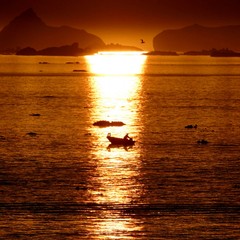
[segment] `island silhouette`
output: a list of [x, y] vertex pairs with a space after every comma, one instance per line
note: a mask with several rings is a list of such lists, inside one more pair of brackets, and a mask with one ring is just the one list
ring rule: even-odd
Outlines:
[[235, 51], [240, 51], [240, 44], [239, 46], [240, 38], [240, 25], [231, 26], [209, 27], [202, 26], [197, 24], [193, 25], [178, 29], [171, 29], [165, 30], [156, 35], [153, 39], [153, 46], [155, 51], [175, 51], [179, 52], [194, 51], [201, 51], [204, 49], [227, 49], [225, 48], [231, 49]]
[[49, 26], [43, 22], [41, 18], [40, 19], [31, 7], [25, 11], [15, 18], [7, 25], [4, 27], [0, 33], [0, 52], [4, 52], [15, 53], [17, 50], [29, 47], [34, 49], [39, 50], [51, 47], [59, 47], [68, 45], [72, 46], [73, 43], [78, 43], [80, 48], [89, 49], [97, 49], [106, 45], [101, 38], [84, 30], [81, 30], [66, 26], [56, 27]]

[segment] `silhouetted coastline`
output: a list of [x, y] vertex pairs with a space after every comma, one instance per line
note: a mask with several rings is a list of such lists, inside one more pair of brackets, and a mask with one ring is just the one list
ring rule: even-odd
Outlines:
[[210, 56], [211, 55], [211, 51], [213, 50], [203, 50], [201, 51], [188, 51], [183, 53], [183, 55], [190, 56]]
[[71, 45], [67, 45], [59, 47], [51, 47], [43, 49], [38, 51], [35, 49], [30, 47], [24, 48], [18, 51], [17, 51], [16, 55], [20, 55], [31, 56], [35, 55], [50, 56], [76, 56], [83, 55], [89, 52], [89, 51], [82, 49], [78, 47], [78, 43], [74, 43]]
[[20, 50], [16, 52], [16, 55], [32, 56], [36, 55], [47, 56], [75, 56], [88, 55], [96, 53], [100, 51], [143, 51], [142, 49], [132, 46], [126, 46], [118, 44], [110, 44], [105, 46], [105, 47], [94, 49], [85, 49], [79, 48], [78, 43], [73, 43], [72, 45], [68, 45], [57, 47], [51, 47], [40, 50], [39, 51], [31, 47], [27, 47]]
[[151, 51], [144, 54], [145, 55], [153, 55], [168, 56], [176, 56], [180, 55], [176, 52], [170, 51]]
[[224, 49], [216, 50], [215, 49], [211, 51], [211, 55], [209, 56], [214, 57], [240, 57], [240, 53], [238, 52], [236, 52], [227, 48]]
[[212, 48], [214, 49], [208, 50], [196, 51], [192, 51], [184, 52], [183, 54], [187, 56], [203, 56], [220, 57], [240, 57], [240, 53], [229, 49], [228, 48], [218, 49]]

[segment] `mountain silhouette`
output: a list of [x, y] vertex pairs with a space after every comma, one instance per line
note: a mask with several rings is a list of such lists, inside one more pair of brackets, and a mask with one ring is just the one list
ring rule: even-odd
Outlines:
[[207, 27], [196, 24], [194, 25], [188, 26], [180, 29], [166, 30], [163, 31], [154, 37], [153, 42], [153, 46], [155, 51], [189, 51], [193, 50], [198, 51], [205, 49], [210, 49], [215, 48], [219, 49], [226, 48], [232, 49], [238, 51], [240, 50], [240, 44], [239, 46], [240, 38], [240, 26], [236, 25], [236, 26]]
[[14, 19], [7, 25], [4, 27], [0, 33], [0, 51], [3, 51], [7, 49], [13, 49], [31, 47], [37, 49], [37, 50], [53, 46], [57, 47], [65, 45], [70, 45], [75, 42], [79, 44], [79, 47], [84, 48], [90, 48], [88, 49], [99, 48], [105, 46], [104, 42], [98, 37], [85, 31], [66, 26], [57, 27], [53, 27], [49, 26], [42, 21], [36, 14], [33, 9], [30, 8], [25, 11]]

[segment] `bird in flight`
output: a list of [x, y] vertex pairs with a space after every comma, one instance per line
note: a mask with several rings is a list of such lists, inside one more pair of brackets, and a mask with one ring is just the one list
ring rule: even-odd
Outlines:
[[141, 43], [144, 44], [146, 42], [142, 39], [141, 38]]

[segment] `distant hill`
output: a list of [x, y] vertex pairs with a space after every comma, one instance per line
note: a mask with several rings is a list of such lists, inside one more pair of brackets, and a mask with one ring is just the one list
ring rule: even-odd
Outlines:
[[210, 49], [214, 48], [219, 49], [227, 48], [232, 49], [238, 51], [240, 50], [240, 26], [232, 26], [210, 27], [206, 27], [195, 24], [195, 25], [188, 26], [180, 29], [166, 30], [163, 31], [154, 37], [153, 42], [153, 46], [155, 51], [183, 51], [181, 52], [190, 51], [200, 51], [204, 49]]
[[55, 47], [59, 47], [65, 45], [70, 45], [73, 43], [78, 43], [80, 48], [96, 49], [104, 47], [105, 43], [98, 37], [85, 31], [66, 26], [57, 27], [53, 27], [49, 26], [42, 21], [36, 14], [32, 9], [28, 9], [14, 19], [7, 25], [4, 27], [0, 33], [0, 52], [8, 51], [12, 51], [23, 48], [30, 47], [38, 50], [54, 46]]

